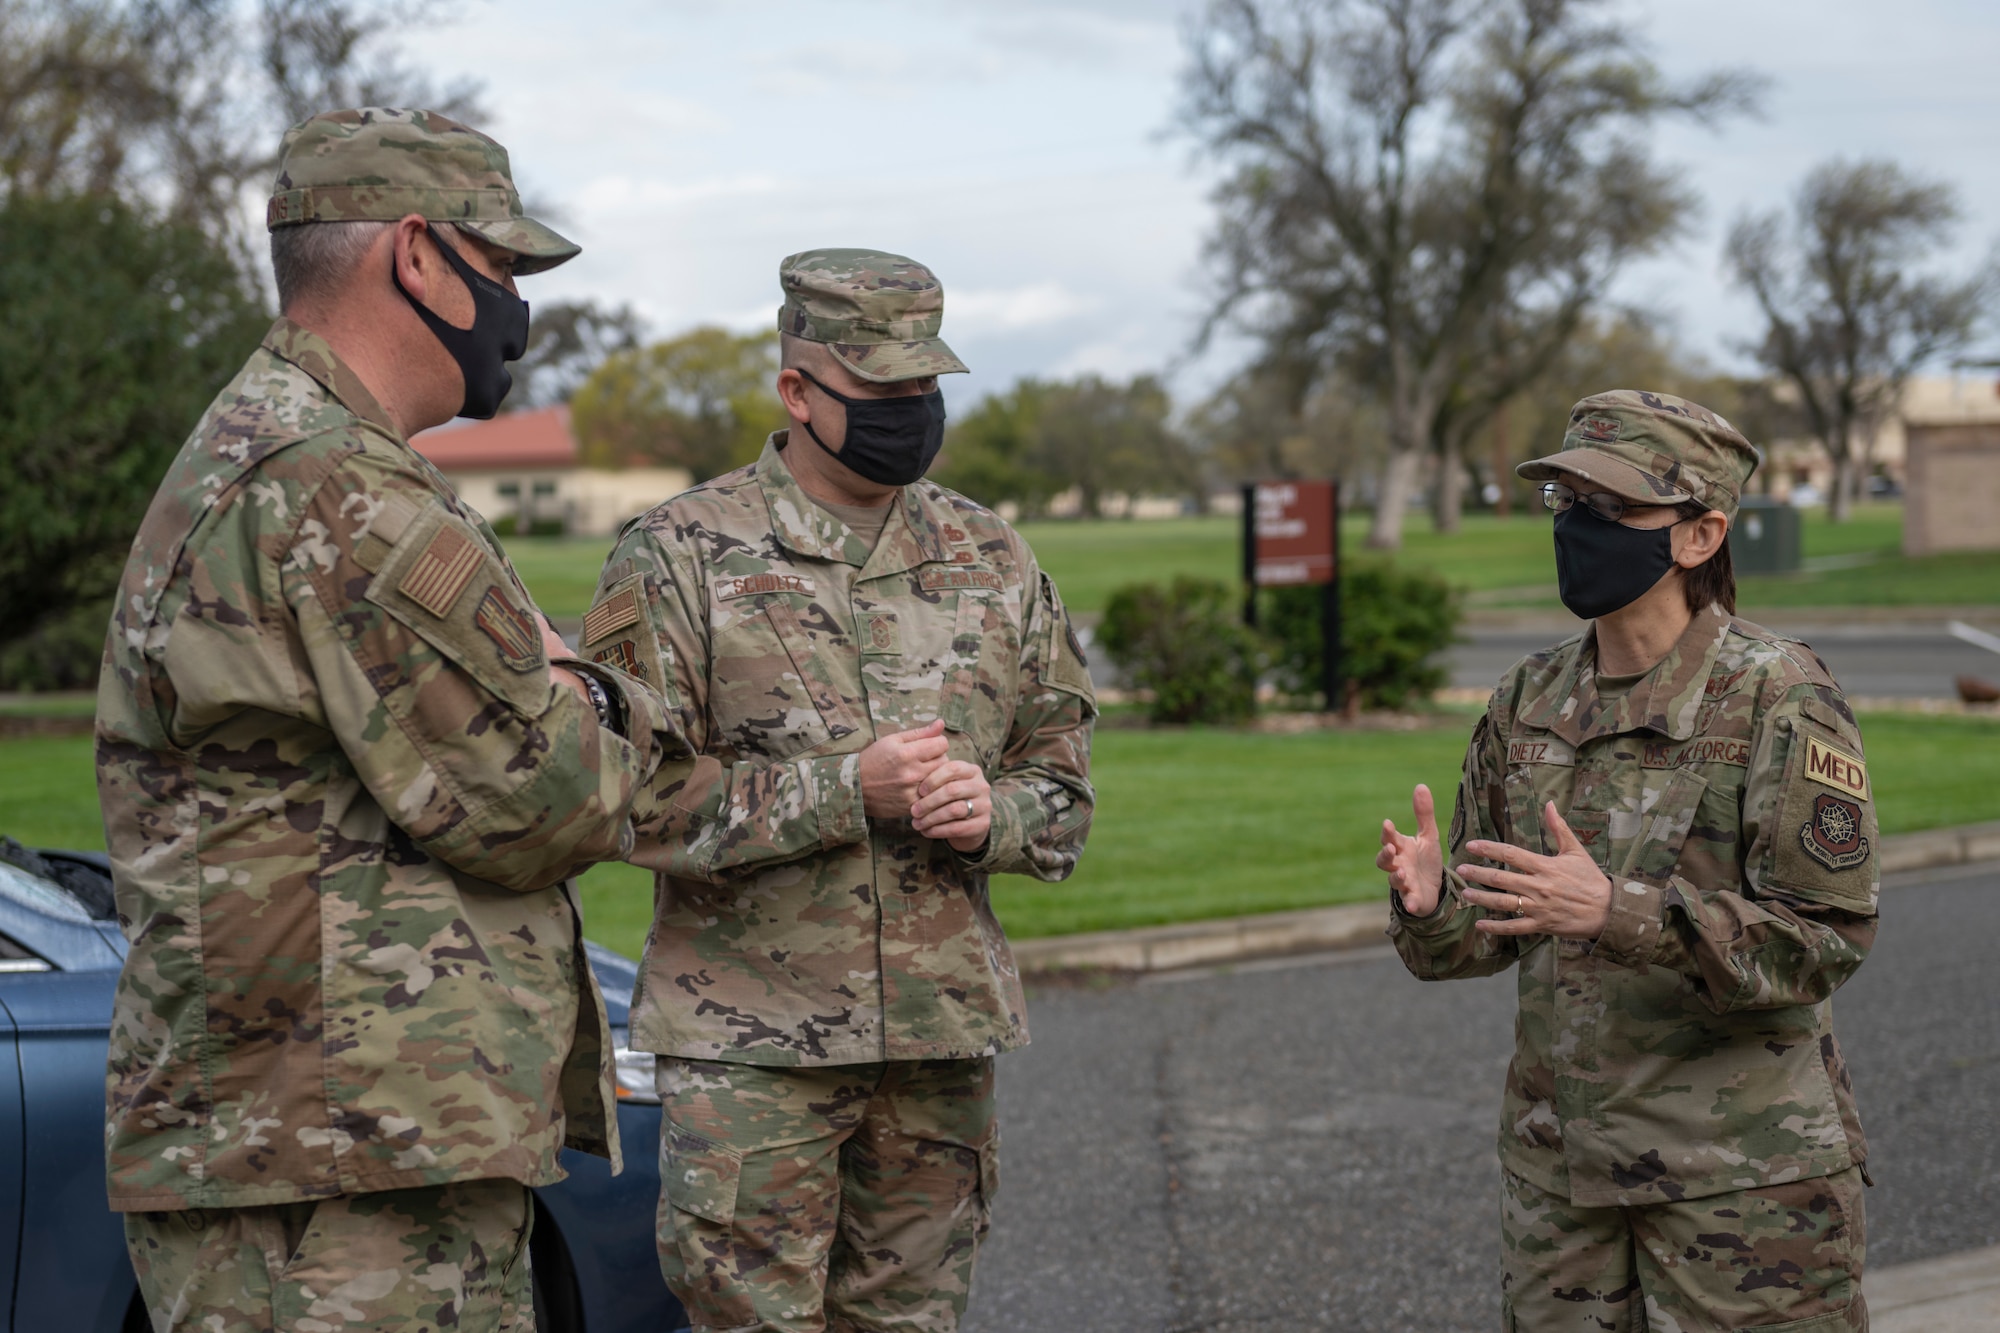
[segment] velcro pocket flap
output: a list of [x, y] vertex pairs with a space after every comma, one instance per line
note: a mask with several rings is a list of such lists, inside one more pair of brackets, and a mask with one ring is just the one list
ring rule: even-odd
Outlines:
[[681, 1211], [724, 1226], [733, 1224], [741, 1173], [741, 1156], [726, 1146], [715, 1143], [666, 1119], [662, 1123], [661, 1170], [662, 1192], [670, 1204]]

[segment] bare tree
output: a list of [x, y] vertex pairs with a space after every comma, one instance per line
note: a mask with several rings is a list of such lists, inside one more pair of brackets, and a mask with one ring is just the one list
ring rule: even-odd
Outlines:
[[[1342, 374], [1381, 401], [1390, 445], [1370, 544], [1399, 546], [1403, 511], [1449, 404], [1462, 430], [1537, 373], [1625, 260], [1659, 245], [1693, 204], [1674, 177], [1651, 164], [1638, 133], [1666, 114], [1709, 119], [1748, 105], [1753, 87], [1744, 75], [1715, 74], [1683, 86], [1669, 84], [1626, 28], [1594, 18], [1603, 0], [1215, 0], [1189, 35], [1179, 123], [1206, 156], [1233, 168], [1214, 194], [1220, 217], [1207, 249], [1217, 285], [1203, 340], [1226, 323], [1250, 333], [1268, 362], [1311, 366], [1307, 389], [1325, 375]], [[1488, 357], [1504, 327], [1510, 355], [1503, 364]]]
[[319, 111], [364, 104], [421, 105], [466, 119], [481, 116], [475, 86], [438, 84], [403, 62], [393, 40], [414, 18], [387, 0], [258, 0], [255, 24], [247, 24], [233, 0], [0, 0], [0, 194], [102, 193], [143, 202], [169, 218], [236, 241], [248, 253], [243, 191], [273, 170], [282, 128]]
[[1767, 324], [1763, 337], [1744, 348], [1796, 390], [1807, 426], [1834, 466], [1828, 517], [1842, 521], [1859, 492], [1868, 441], [1897, 406], [1906, 380], [1915, 369], [1961, 350], [1970, 342], [1997, 283], [1991, 261], [1971, 277], [1955, 279], [1919, 273], [1916, 268], [1950, 240], [1961, 213], [1950, 185], [1916, 179], [1890, 161], [1834, 162], [1817, 167], [1800, 186], [1789, 220], [1779, 213], [1746, 216], [1734, 226], [1726, 244], [1726, 263], [1755, 298]]

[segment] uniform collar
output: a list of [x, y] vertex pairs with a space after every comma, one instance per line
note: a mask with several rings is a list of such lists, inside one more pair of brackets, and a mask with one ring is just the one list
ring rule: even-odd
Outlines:
[[873, 551], [837, 517], [814, 502], [801, 487], [781, 455], [790, 433], [784, 429], [769, 436], [755, 472], [769, 507], [772, 531], [783, 546], [799, 555], [860, 566], [866, 579], [900, 572], [920, 565], [952, 559], [944, 531], [946, 519], [920, 483], [902, 487], [888, 524]]
[[298, 368], [317, 382], [337, 401], [354, 415], [379, 427], [399, 441], [404, 439], [387, 412], [354, 371], [344, 363], [323, 338], [282, 315], [272, 326], [262, 341], [263, 348]]
[[1649, 730], [1674, 741], [1693, 737], [1719, 649], [1731, 619], [1714, 604], [1694, 616], [1675, 646], [1621, 697], [1607, 702], [1597, 692], [1595, 624], [1589, 626], [1576, 645], [1558, 686], [1542, 694], [1520, 712], [1522, 725], [1553, 732], [1573, 746], [1605, 736]]

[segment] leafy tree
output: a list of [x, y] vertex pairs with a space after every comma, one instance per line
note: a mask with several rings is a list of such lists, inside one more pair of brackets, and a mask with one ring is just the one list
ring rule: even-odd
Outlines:
[[1098, 517], [1107, 495], [1195, 493], [1200, 487], [1192, 453], [1171, 423], [1172, 401], [1160, 380], [1144, 374], [1122, 384], [1090, 373], [1071, 381], [1023, 380], [1005, 394], [986, 398], [951, 434], [938, 472], [939, 480], [988, 505], [1012, 499], [1033, 511], [1064, 490], [1077, 489], [1085, 513]]
[[505, 404], [509, 410], [536, 408], [569, 401], [588, 376], [613, 354], [635, 350], [641, 343], [643, 323], [628, 304], [606, 309], [591, 301], [535, 304], [525, 355], [511, 366], [513, 385]]
[[1257, 341], [1260, 361], [1292, 386], [1296, 405], [1325, 378], [1340, 375], [1381, 402], [1389, 451], [1369, 543], [1397, 547], [1403, 515], [1425, 453], [1463, 435], [1545, 367], [1626, 260], [1658, 246], [1693, 203], [1673, 176], [1650, 163], [1637, 134], [1665, 115], [1713, 116], [1746, 103], [1748, 82], [1720, 74], [1680, 88], [1665, 80], [1623, 17], [1599, 19], [1605, 0], [1214, 0], [1190, 35], [1179, 122], [1207, 157], [1231, 168], [1215, 194], [1220, 216], [1207, 250], [1217, 286], [1203, 337], [1230, 323]]
[[987, 395], [963, 416], [950, 418], [944, 447], [932, 474], [939, 482], [989, 507], [1011, 502], [1032, 513], [1041, 510], [1053, 496], [1065, 489], [1065, 482], [1042, 466], [1039, 426], [1043, 384], [1030, 378], [1020, 380], [1007, 392]]
[[591, 466], [616, 467], [646, 463], [685, 467], [702, 481], [755, 459], [768, 435], [788, 422], [774, 386], [778, 368], [776, 331], [739, 336], [717, 327], [700, 327], [666, 341], [613, 354], [589, 375], [570, 400], [582, 460]]
[[1810, 172], [1798, 191], [1789, 221], [1777, 213], [1742, 218], [1731, 231], [1725, 252], [1737, 280], [1751, 291], [1766, 321], [1764, 336], [1746, 348], [1796, 390], [1806, 423], [1834, 466], [1828, 518], [1840, 522], [1858, 495], [1869, 439], [1898, 403], [1905, 382], [1914, 369], [1967, 347], [1997, 283], [1991, 263], [1969, 277], [1924, 274], [1917, 268], [1950, 239], [1961, 213], [1950, 186], [1917, 179], [1890, 161], [1835, 162]]
[[[106, 197], [40, 198], [18, 192], [0, 203], [0, 470], [9, 480], [0, 491], [0, 643], [41, 637], [13, 654], [16, 670], [42, 686], [87, 683], [94, 671], [118, 571], [155, 488], [190, 428], [256, 344], [270, 318], [224, 246], [194, 228], [157, 222], [141, 210]], [[71, 609], [90, 625], [65, 623]]]

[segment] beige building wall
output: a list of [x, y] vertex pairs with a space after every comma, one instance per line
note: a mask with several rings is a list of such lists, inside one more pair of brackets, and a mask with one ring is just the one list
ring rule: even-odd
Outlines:
[[[1880, 425], [1868, 453], [1870, 474], [1878, 467], [1907, 486], [1907, 433], [1912, 426], [1988, 423], [2000, 423], [2000, 385], [1989, 371], [1975, 375], [1913, 376], [1906, 382], [1898, 412]], [[1777, 498], [1788, 499], [1795, 484], [1810, 484], [1824, 496], [1831, 483], [1831, 465], [1818, 443], [1810, 439], [1782, 439], [1769, 442], [1768, 472], [1758, 480]]]
[[1905, 555], [1925, 555], [1943, 550], [2000, 550], [2000, 525], [1993, 516], [2000, 512], [2000, 422], [1965, 422], [1953, 424], [1922, 424], [1911, 422], [1905, 432], [1906, 493], [1903, 544]]
[[524, 513], [531, 522], [560, 521], [567, 536], [610, 537], [626, 522], [692, 485], [691, 473], [678, 467], [607, 470], [582, 468], [512, 469], [486, 471], [458, 470], [445, 472], [464, 502], [492, 523]]

